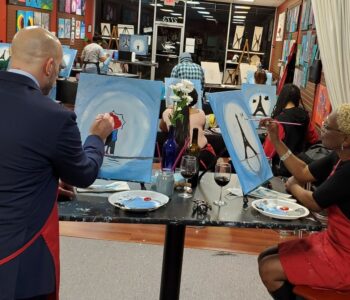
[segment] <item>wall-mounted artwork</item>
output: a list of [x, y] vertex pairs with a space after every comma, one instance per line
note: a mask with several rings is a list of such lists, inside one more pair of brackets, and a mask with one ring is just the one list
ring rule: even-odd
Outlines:
[[[259, 118], [260, 117], [267, 117], [271, 116], [272, 111], [276, 104], [276, 86], [263, 85], [257, 84], [242, 84], [242, 90], [243, 96], [248, 106], [251, 116]], [[256, 122], [257, 127], [259, 122]]]
[[126, 34], [123, 34], [119, 35], [119, 45], [118, 49], [119, 51], [123, 51], [130, 52], [130, 43], [131, 35]]
[[59, 18], [58, 21], [58, 38], [64, 38], [65, 23], [65, 19], [61, 18]]
[[118, 24], [117, 28], [118, 32], [118, 36], [123, 35], [121, 34], [129, 35], [133, 35], [134, 33], [134, 25], [122, 24]]
[[68, 78], [70, 75], [71, 70], [74, 63], [75, 58], [77, 53], [77, 50], [76, 49], [66, 48], [67, 47], [63, 48], [63, 59], [65, 66], [65, 68], [60, 71], [59, 76], [64, 78]]
[[76, 0], [76, 14], [78, 15], [82, 15], [81, 2], [81, 0]]
[[65, 8], [65, 12], [67, 13], [71, 13], [71, 0], [66, 0]]
[[49, 30], [50, 30], [50, 14], [46, 13], [42, 13], [42, 25], [41, 25], [44, 29]]
[[304, 0], [302, 8], [301, 25], [301, 29], [304, 30], [308, 30], [309, 24], [309, 20], [310, 10], [312, 10], [311, 5], [311, 0]]
[[244, 196], [274, 176], [269, 165], [254, 125], [250, 119], [250, 112], [245, 102], [242, 91], [228, 91], [230, 92], [210, 93], [209, 97], [210, 104], [216, 117], [217, 122], [221, 130], [222, 136], [235, 168]]
[[111, 24], [109, 23], [103, 23], [99, 24], [101, 25], [101, 35], [104, 37], [110, 37], [111, 35]]
[[85, 39], [86, 33], [86, 29], [85, 22], [83, 21], [81, 21], [80, 37], [81, 39]]
[[285, 17], [285, 12], [279, 14], [277, 30], [276, 35], [276, 41], [282, 41], [283, 39], [284, 33]]
[[76, 20], [76, 24], [75, 35], [75, 39], [80, 39], [80, 34], [81, 24], [80, 20]]
[[41, 12], [39, 12], [35, 11], [34, 14], [34, 26], [40, 26], [41, 28], [42, 22], [41, 24], [42, 20]]
[[85, 15], [86, 7], [86, 0], [80, 0], [81, 2], [81, 15], [85, 16], [83, 15]]
[[235, 49], [241, 49], [241, 45], [244, 33], [245, 26], [241, 26], [237, 25], [236, 28], [233, 43], [232, 48]]
[[327, 87], [321, 84], [319, 84], [316, 92], [314, 104], [313, 108], [312, 121], [316, 123], [317, 125], [322, 126], [322, 123], [325, 119], [330, 113], [332, 109]]
[[71, 26], [71, 20], [69, 19], [65, 19], [64, 37], [64, 38], [68, 39], [70, 38]]
[[75, 14], [76, 13], [77, 3], [76, 2], [78, 1], [74, 0], [71, 0], [71, 13]]
[[[167, 77], [164, 79], [165, 91], [165, 95], [166, 107], [172, 106], [173, 105], [173, 101], [171, 98], [174, 94], [172, 90], [170, 89], [170, 85], [174, 85], [180, 82], [181, 82], [182, 79], [178, 78], [173, 78]], [[203, 92], [202, 88], [201, 81], [196, 79], [187, 79], [192, 82], [195, 90], [196, 90], [198, 96], [198, 100], [196, 105], [194, 106], [200, 109], [202, 109], [202, 102]]]
[[66, 0], [59, 0], [58, 3], [58, 10], [59, 12], [63, 12], [63, 13], [65, 12], [65, 8]]
[[25, 21], [26, 11], [21, 10], [17, 10], [16, 15], [16, 31], [20, 31], [18, 30], [25, 28]]
[[20, 5], [25, 6], [26, 4], [26, 0], [8, 0], [8, 3], [14, 5]]
[[254, 33], [252, 41], [252, 45], [251, 50], [256, 52], [260, 51], [261, 41], [262, 41], [263, 27], [261, 27], [255, 26]]
[[26, 0], [25, 3], [26, 1], [26, 6], [28, 7], [41, 8], [41, 0]]
[[26, 11], [25, 18], [25, 27], [33, 26], [34, 24], [34, 12], [32, 11]]
[[131, 35], [130, 42], [130, 51], [133, 52], [138, 55], [147, 55], [148, 53], [148, 36], [144, 35]]
[[53, 9], [53, 0], [41, 0], [41, 7], [42, 9], [51, 10]]
[[300, 6], [298, 5], [288, 10], [287, 19], [287, 31], [291, 33], [297, 31], [298, 27], [299, 14]]
[[108, 112], [112, 115], [115, 121], [115, 128], [111, 139], [107, 139], [105, 150], [106, 152], [103, 163], [99, 173], [100, 178], [112, 179], [143, 182], [150, 182], [151, 178], [153, 158], [158, 124], [158, 120], [162, 87], [162, 82], [145, 80], [121, 78], [113, 76], [103, 76], [82, 73], [80, 77], [75, 108], [78, 124], [83, 142], [89, 134], [89, 129], [97, 114]]
[[295, 68], [294, 73], [293, 84], [300, 88], [301, 86], [303, 75], [303, 71], [298, 68]]

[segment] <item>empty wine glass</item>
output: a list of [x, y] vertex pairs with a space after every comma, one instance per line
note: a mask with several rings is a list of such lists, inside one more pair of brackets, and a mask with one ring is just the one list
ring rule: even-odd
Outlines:
[[[196, 157], [194, 156], [186, 155], [182, 157], [180, 168], [181, 175], [185, 178], [186, 182], [186, 187], [189, 179], [193, 176], [195, 175], [198, 170], [198, 162]], [[188, 198], [192, 197], [192, 194], [187, 193], [187, 192], [186, 188], [183, 193], [179, 194], [179, 196], [184, 198]]]
[[228, 163], [224, 163], [220, 162], [216, 164], [215, 168], [214, 179], [217, 184], [221, 187], [219, 200], [214, 200], [214, 204], [218, 206], [223, 206], [227, 204], [223, 199], [222, 201], [222, 187], [226, 185], [230, 182], [231, 174], [231, 165]]

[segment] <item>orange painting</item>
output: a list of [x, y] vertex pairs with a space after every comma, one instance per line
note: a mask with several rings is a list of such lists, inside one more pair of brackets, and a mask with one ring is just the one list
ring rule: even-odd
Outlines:
[[324, 119], [328, 116], [332, 109], [327, 89], [327, 87], [321, 84], [319, 84], [317, 88], [316, 94], [314, 102], [312, 120], [317, 125], [321, 126]]

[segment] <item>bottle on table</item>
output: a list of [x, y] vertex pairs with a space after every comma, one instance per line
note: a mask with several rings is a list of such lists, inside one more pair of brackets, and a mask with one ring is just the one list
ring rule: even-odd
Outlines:
[[197, 158], [197, 162], [198, 166], [196, 174], [189, 179], [189, 181], [191, 184], [192, 188], [196, 187], [198, 183], [199, 165], [199, 158], [200, 148], [198, 144], [198, 128], [193, 128], [192, 136], [192, 140], [190, 145], [187, 150], [187, 154], [193, 156], [194, 156]]

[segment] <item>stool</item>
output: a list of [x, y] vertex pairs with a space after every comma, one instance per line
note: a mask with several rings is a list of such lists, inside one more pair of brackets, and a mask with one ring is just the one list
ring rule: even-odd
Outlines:
[[295, 286], [293, 290], [294, 294], [303, 298], [307, 300], [349, 300], [350, 298], [350, 292], [344, 292], [333, 290], [329, 290], [312, 288], [308, 286]]

